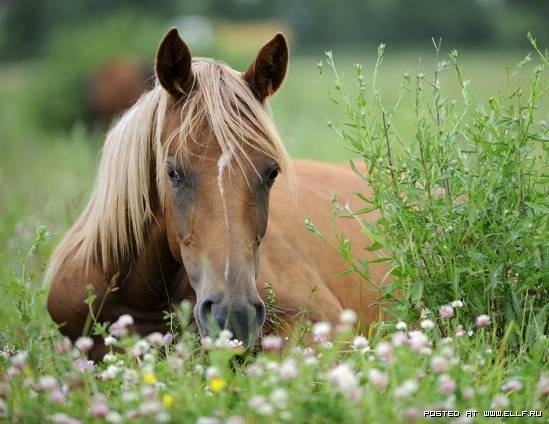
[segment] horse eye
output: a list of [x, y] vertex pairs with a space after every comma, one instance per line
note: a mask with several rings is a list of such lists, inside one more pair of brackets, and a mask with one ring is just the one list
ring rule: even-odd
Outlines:
[[169, 170], [168, 168], [168, 177], [174, 182], [179, 182], [183, 180], [183, 176], [176, 170], [174, 168], [170, 168]]
[[279, 171], [279, 169], [278, 167], [274, 167], [269, 173], [268, 175], [268, 179], [270, 183], [274, 182], [274, 181], [278, 175]]

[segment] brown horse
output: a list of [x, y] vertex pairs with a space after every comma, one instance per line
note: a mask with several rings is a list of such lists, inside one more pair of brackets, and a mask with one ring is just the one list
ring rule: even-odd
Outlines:
[[130, 108], [148, 88], [151, 88], [147, 82], [151, 76], [150, 72], [144, 65], [133, 59], [127, 58], [115, 58], [106, 62], [97, 68], [88, 81], [87, 94], [87, 101], [93, 123], [95, 123], [105, 127], [109, 125], [111, 121], [124, 111]]
[[[86, 286], [91, 283], [97, 296], [95, 307], [101, 322], [112, 322], [125, 312], [134, 316], [134, 330], [140, 334], [167, 330], [162, 313], [184, 298], [194, 301], [194, 316], [200, 335], [209, 334], [211, 321], [229, 330], [247, 345], [255, 342], [265, 322], [265, 284], [270, 283], [276, 295], [276, 305], [288, 322], [298, 313], [306, 313], [308, 319], [336, 321], [343, 308], [351, 308], [358, 312], [364, 326], [379, 318], [380, 308], [371, 306], [379, 293], [368, 290], [357, 275], [336, 276], [347, 266], [329, 244], [310, 234], [303, 223], [307, 216], [321, 229], [329, 233], [331, 194], [338, 193], [339, 199], [353, 203], [353, 192], [368, 190], [352, 172], [342, 167], [309, 161], [291, 162], [265, 108], [265, 100], [279, 88], [286, 74], [289, 51], [284, 36], [279, 33], [263, 47], [247, 71], [242, 74], [222, 63], [207, 59], [192, 59], [189, 50], [173, 28], [160, 43], [156, 60], [157, 85], [134, 105], [109, 133], [103, 150], [94, 190], [86, 208], [53, 254], [48, 275], [52, 283], [48, 301], [49, 312], [64, 334], [74, 339], [81, 335], [88, 313]], [[367, 243], [348, 219], [337, 224], [358, 247]], [[371, 273], [373, 281], [382, 282], [387, 272], [384, 264], [372, 264]], [[278, 173], [284, 174], [286, 183], [274, 183]], [[100, 356], [103, 348], [98, 342], [93, 356]]]

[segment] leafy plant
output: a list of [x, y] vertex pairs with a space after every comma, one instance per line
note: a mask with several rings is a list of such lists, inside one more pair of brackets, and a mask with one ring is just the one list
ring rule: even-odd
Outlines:
[[[502, 91], [491, 96], [487, 104], [476, 106], [472, 103], [457, 50], [452, 51], [445, 60], [440, 58], [441, 42], [433, 40], [436, 56], [432, 78], [428, 78], [420, 63], [414, 74], [404, 74], [398, 99], [393, 105], [385, 103], [375, 83], [383, 62], [384, 44], [379, 46], [377, 59], [371, 75], [366, 74], [361, 65], [356, 65], [355, 94], [349, 94], [342, 77], [338, 74], [331, 52], [326, 52], [326, 61], [335, 81], [330, 96], [343, 112], [346, 122], [331, 125], [349, 149], [360, 156], [366, 168], [365, 173], [351, 162], [350, 166], [373, 190], [371, 195], [356, 193], [365, 207], [353, 211], [334, 202], [334, 214], [356, 220], [362, 232], [373, 241], [366, 250], [379, 252], [379, 260], [390, 261], [392, 281], [382, 289], [384, 298], [396, 303], [391, 309], [394, 315], [409, 322], [418, 319], [422, 310], [436, 310], [458, 299], [466, 304], [460, 318], [486, 313], [496, 317], [500, 335], [511, 324], [510, 343], [525, 346], [547, 332], [549, 250], [547, 176], [549, 125], [537, 115], [549, 87], [545, 74], [549, 56], [538, 49], [535, 39], [529, 35], [534, 51], [507, 72], [507, 81]], [[337, 249], [353, 270], [369, 281], [368, 264], [349, 254], [348, 240], [334, 228], [339, 243]], [[394, 118], [413, 107], [415, 118], [414, 138], [403, 138]], [[463, 97], [458, 100], [447, 98], [442, 88], [441, 73], [453, 70]], [[518, 74], [530, 69], [528, 87], [522, 87], [516, 83]], [[370, 224], [360, 217], [374, 210], [379, 210], [380, 220]]]

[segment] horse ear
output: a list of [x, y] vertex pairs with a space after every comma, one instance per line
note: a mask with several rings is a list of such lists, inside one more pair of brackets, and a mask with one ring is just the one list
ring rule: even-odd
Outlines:
[[166, 33], [159, 46], [157, 53], [155, 67], [157, 77], [162, 87], [174, 96], [178, 97], [189, 92], [193, 83], [193, 76], [191, 67], [192, 59], [189, 48], [179, 35], [177, 30], [174, 26]]
[[243, 78], [251, 87], [259, 101], [262, 102], [269, 96], [275, 93], [281, 85], [285, 77], [288, 64], [288, 45], [285, 36], [279, 32], [267, 43], [262, 47], [255, 60], [244, 74]]

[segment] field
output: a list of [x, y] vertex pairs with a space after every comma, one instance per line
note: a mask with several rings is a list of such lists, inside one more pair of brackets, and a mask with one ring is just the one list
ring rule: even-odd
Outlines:
[[[461, 418], [440, 414], [442, 422], [474, 422], [465, 416], [465, 410], [481, 411], [477, 422], [496, 422], [482, 417], [482, 410], [540, 410], [546, 418], [549, 386], [546, 313], [547, 289], [547, 205], [537, 201], [548, 189], [533, 181], [528, 218], [535, 228], [505, 242], [509, 260], [517, 262], [525, 285], [538, 291], [531, 299], [519, 298], [518, 317], [508, 315], [502, 298], [515, 289], [500, 285], [496, 296], [488, 289], [465, 285], [454, 293], [463, 296], [446, 299], [440, 293], [423, 302], [431, 310], [398, 315], [407, 322], [380, 323], [361, 339], [352, 328], [353, 314], [342, 316], [342, 330], [320, 325], [311, 328], [316, 340], [311, 346], [294, 348], [295, 340], [266, 339], [266, 351], [253, 358], [234, 360], [240, 349], [230, 348], [221, 334], [216, 346], [202, 352], [195, 337], [186, 331], [176, 345], [157, 335], [144, 342], [130, 336], [115, 341], [122, 351], [93, 366], [85, 361], [86, 338], [74, 349], [59, 337], [45, 310], [45, 289], [40, 282], [49, 253], [86, 202], [93, 183], [102, 134], [88, 131], [78, 123], [65, 131], [44, 130], [44, 123], [31, 121], [26, 112], [37, 64], [0, 67], [0, 289], [0, 347], [0, 416], [18, 422], [70, 422], [70, 416], [89, 422], [105, 419], [109, 422], [219, 422], [394, 422], [424, 420], [423, 410], [461, 411]], [[372, 160], [365, 148], [377, 146], [378, 136], [359, 147], [352, 145], [352, 136], [340, 138], [327, 124], [328, 120], [341, 129], [350, 119], [329, 99], [328, 90], [339, 95], [325, 55], [294, 57], [285, 86], [272, 102], [272, 114], [292, 156], [339, 162], [360, 156]], [[376, 77], [376, 85], [387, 106], [396, 102], [405, 71], [411, 76], [412, 93], [390, 117], [396, 152], [405, 152], [417, 135], [414, 89], [419, 56], [423, 72], [432, 79], [435, 57], [434, 51], [388, 51]], [[470, 93], [471, 108], [490, 111], [489, 98], [505, 91], [506, 68], [512, 69], [528, 51], [465, 51], [459, 56]], [[334, 57], [351, 97], [358, 92], [355, 63], [364, 65], [365, 80], [372, 83], [377, 52], [335, 51]], [[542, 158], [531, 169], [543, 168], [543, 148], [528, 141], [518, 151], [526, 153], [508, 166], [530, 166], [530, 154]], [[444, 97], [462, 99], [462, 90], [452, 68], [441, 74]], [[416, 293], [413, 283], [407, 290], [409, 306], [430, 289], [434, 292], [443, 276], [437, 274]], [[549, 102], [542, 100], [532, 114], [533, 120], [549, 122]], [[512, 86], [527, 86], [533, 75], [529, 68], [512, 80]], [[179, 315], [170, 318], [185, 330], [188, 319], [188, 306], [183, 304]], [[520, 267], [529, 251], [542, 265]], [[455, 210], [448, 212], [441, 203], [436, 216], [457, 219]], [[502, 190], [501, 209], [511, 194], [496, 184], [493, 191]], [[502, 223], [496, 229], [503, 238], [512, 232]], [[396, 253], [398, 233], [385, 246]], [[539, 137], [547, 139], [547, 124], [540, 124]], [[392, 184], [385, 174], [371, 184]], [[527, 219], [517, 215], [508, 220], [521, 225]], [[496, 318], [494, 304], [502, 305], [501, 318]], [[514, 242], [527, 249], [516, 254]], [[475, 229], [481, 233], [488, 230], [480, 224]], [[486, 209], [478, 197], [478, 211]], [[456, 241], [455, 255], [463, 253]], [[322, 59], [322, 77], [316, 64]], [[485, 250], [487, 264], [494, 259]], [[513, 103], [509, 91], [503, 96]], [[505, 157], [494, 150], [494, 158]], [[370, 120], [379, 123], [379, 114]]]

